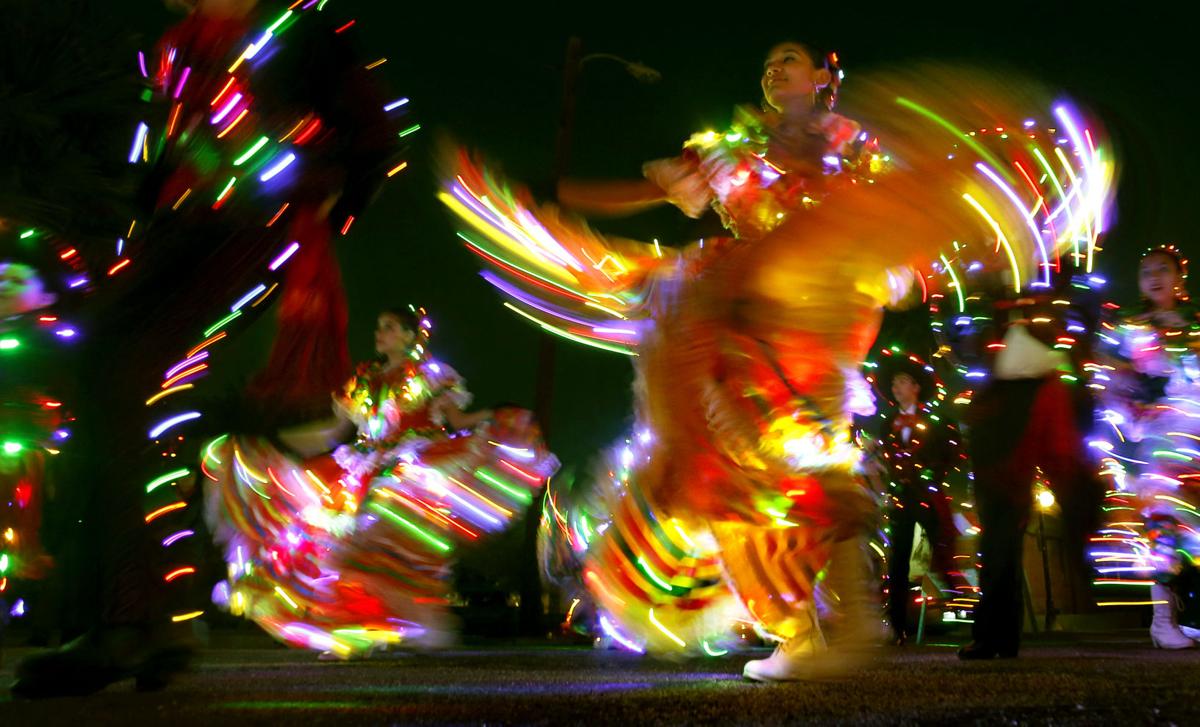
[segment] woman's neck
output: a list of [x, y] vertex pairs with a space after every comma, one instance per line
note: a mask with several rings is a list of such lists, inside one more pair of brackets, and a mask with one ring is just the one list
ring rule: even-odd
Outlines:
[[387, 354], [385, 363], [384, 364], [384, 370], [389, 372], [403, 367], [409, 359], [407, 353], [402, 354]]
[[790, 124], [801, 124], [809, 122], [818, 115], [819, 110], [811, 98], [799, 98], [790, 101], [784, 104], [783, 108], [779, 109], [780, 118], [783, 123]]

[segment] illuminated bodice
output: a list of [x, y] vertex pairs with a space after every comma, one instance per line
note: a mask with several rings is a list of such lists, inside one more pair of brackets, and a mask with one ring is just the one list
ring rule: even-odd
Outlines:
[[707, 132], [695, 135], [685, 144], [685, 152], [696, 159], [714, 197], [713, 206], [721, 215], [725, 226], [739, 238], [754, 239], [765, 235], [779, 226], [795, 211], [816, 203], [824, 196], [834, 177], [849, 184], [879, 171], [885, 160], [878, 152], [877, 145], [850, 119], [831, 113], [816, 116], [808, 127], [799, 132], [785, 135], [774, 128], [766, 116], [751, 109], [739, 108], [735, 113], [735, 121], [726, 133]]
[[456, 406], [463, 406], [469, 398], [457, 374], [446, 365], [427, 359], [407, 363], [404, 367], [386, 371], [379, 363], [362, 364], [336, 402], [358, 429], [358, 445], [376, 449], [386, 448], [410, 437], [428, 438], [443, 434], [444, 423], [433, 407], [434, 400], [449, 394]]
[[1124, 351], [1139, 374], [1162, 383], [1161, 391], [1154, 395], [1147, 391], [1142, 392], [1143, 403], [1149, 403], [1160, 396], [1190, 396], [1200, 389], [1200, 319], [1194, 311], [1181, 311], [1185, 325], [1165, 325], [1148, 314], [1139, 314], [1127, 317], [1122, 323], [1120, 329]]

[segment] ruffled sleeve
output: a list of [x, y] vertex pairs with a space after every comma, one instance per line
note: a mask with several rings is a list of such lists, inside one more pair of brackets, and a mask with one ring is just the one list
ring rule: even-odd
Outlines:
[[676, 206], [687, 216], [694, 219], [702, 216], [714, 199], [714, 195], [700, 169], [698, 162], [694, 154], [686, 153], [681, 156], [650, 161], [643, 165], [643, 175], [666, 193], [668, 201]]
[[430, 393], [430, 399], [434, 401], [440, 400], [447, 401], [461, 410], [469, 406], [473, 399], [472, 394], [466, 389], [464, 380], [453, 368], [446, 364], [431, 360], [422, 364], [422, 373]]
[[360, 432], [364, 430], [367, 419], [367, 415], [362, 406], [364, 397], [369, 397], [369, 385], [371, 369], [371, 363], [362, 363], [357, 367], [355, 373], [333, 396], [333, 410], [335, 415], [340, 415], [352, 422]]

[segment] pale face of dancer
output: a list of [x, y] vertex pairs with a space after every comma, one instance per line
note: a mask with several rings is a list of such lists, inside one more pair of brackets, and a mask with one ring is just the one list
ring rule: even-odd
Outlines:
[[42, 308], [53, 303], [55, 299], [54, 295], [45, 291], [41, 280], [34, 269], [25, 265], [0, 261], [0, 319], [17, 315]]
[[917, 403], [920, 392], [920, 386], [912, 376], [902, 373], [893, 377], [892, 386], [892, 393], [895, 399], [901, 408], [906, 409], [914, 407]]
[[777, 111], [784, 113], [811, 114], [817, 91], [830, 83], [831, 75], [827, 69], [818, 68], [804, 47], [796, 43], [786, 42], [773, 47], [765, 59], [761, 85], [766, 102]]
[[375, 334], [375, 346], [376, 352], [386, 357], [389, 363], [394, 365], [404, 360], [416, 336], [415, 332], [410, 329], [397, 317], [387, 312], [378, 316]]
[[1183, 289], [1182, 273], [1172, 256], [1162, 253], [1150, 253], [1143, 258], [1139, 267], [1139, 291], [1154, 307], [1156, 311], [1166, 311], [1174, 309], [1179, 295]]

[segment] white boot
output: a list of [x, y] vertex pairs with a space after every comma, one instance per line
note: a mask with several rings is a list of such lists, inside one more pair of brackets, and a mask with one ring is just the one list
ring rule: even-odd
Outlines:
[[834, 543], [825, 583], [836, 597], [835, 618], [831, 628], [830, 650], [837, 653], [846, 668], [863, 661], [872, 648], [884, 640], [879, 602], [871, 588], [865, 538], [857, 536]]
[[815, 617], [810, 611], [812, 618], [811, 627], [807, 632], [779, 644], [771, 656], [765, 659], [749, 661], [744, 665], [743, 678], [754, 681], [792, 681], [808, 678], [814, 659], [819, 659], [826, 649], [825, 641]]
[[1177, 603], [1174, 593], [1167, 587], [1161, 584], [1156, 583], [1151, 586], [1151, 600], [1155, 602], [1153, 606], [1153, 618], [1150, 630], [1151, 641], [1157, 648], [1175, 650], [1193, 648], [1196, 644], [1181, 631], [1176, 619]]

